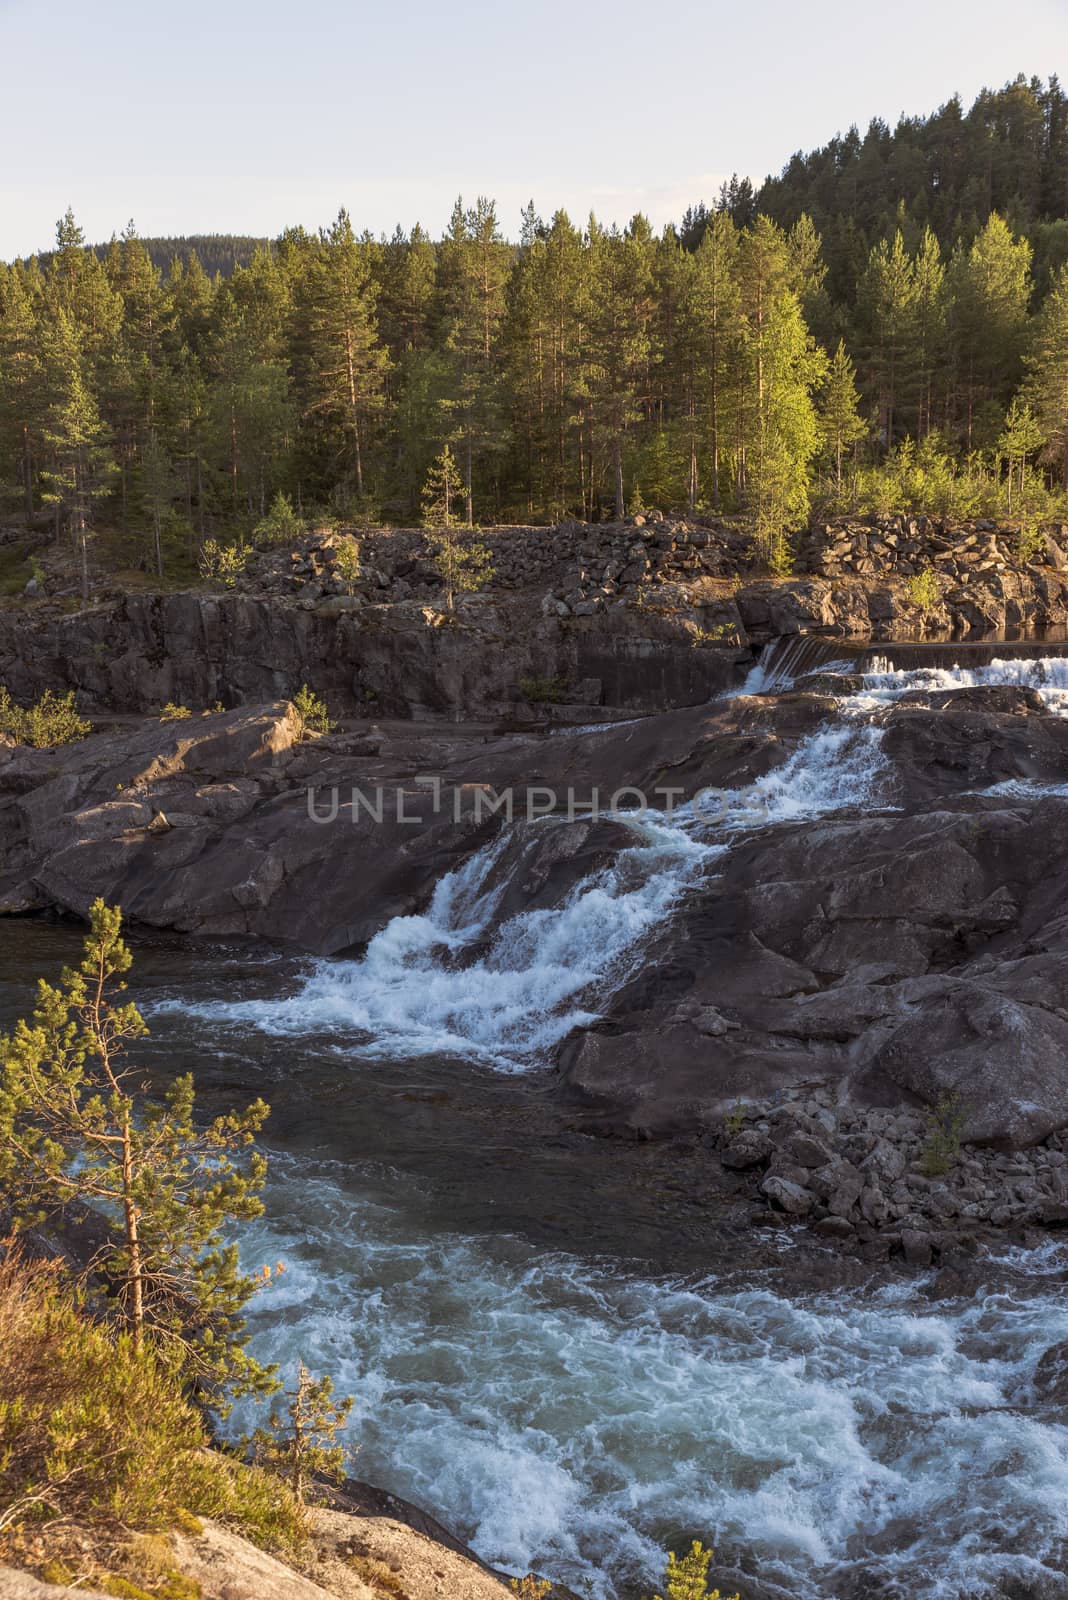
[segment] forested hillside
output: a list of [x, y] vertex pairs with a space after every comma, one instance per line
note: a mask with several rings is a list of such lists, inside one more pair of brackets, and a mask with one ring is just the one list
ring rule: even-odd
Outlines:
[[[131, 227], [99, 255], [68, 213], [50, 256], [0, 267], [0, 477], [6, 510], [72, 533], [105, 526], [125, 529], [160, 573], [190, 561], [205, 538], [244, 538], [280, 493], [306, 515], [410, 521], [420, 517], [428, 485], [468, 522], [614, 516], [641, 504], [742, 514], [775, 568], [789, 566], [789, 538], [813, 505], [866, 510], [916, 508], [1039, 518], [1058, 510], [1068, 482], [1068, 102], [1058, 84], [1019, 81], [963, 110], [955, 100], [931, 118], [839, 137], [754, 193], [744, 180], [658, 236], [640, 215], [623, 230], [525, 211], [518, 242], [506, 241], [492, 200], [456, 204], [446, 236], [436, 241], [418, 227], [380, 240], [356, 231], [345, 212], [317, 235], [292, 228], [225, 277], [177, 242], [165, 272]], [[247, 241], [217, 238], [212, 266]]]

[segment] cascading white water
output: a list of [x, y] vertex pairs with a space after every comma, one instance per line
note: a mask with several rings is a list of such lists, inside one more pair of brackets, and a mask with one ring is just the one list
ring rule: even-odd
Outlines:
[[[848, 723], [826, 726], [806, 738], [787, 762], [746, 789], [705, 792], [699, 804], [680, 807], [672, 822], [653, 812], [628, 822], [636, 841], [608, 866], [579, 882], [560, 906], [520, 913], [493, 930], [498, 893], [486, 888], [505, 843], [505, 835], [441, 880], [424, 915], [396, 917], [376, 935], [359, 962], [320, 962], [297, 995], [277, 1000], [220, 1002], [201, 1008], [206, 1017], [289, 1034], [331, 1029], [358, 1036], [360, 1054], [398, 1056], [459, 1052], [506, 1070], [524, 1070], [575, 1028], [594, 1020], [592, 1006], [632, 969], [644, 938], [667, 918], [689, 888], [740, 831], [875, 803], [885, 768], [878, 729]], [[489, 949], [475, 959], [464, 959], [472, 944], [489, 940]]]
[[216, 1019], [247, 1022], [273, 1032], [301, 1033], [326, 1028], [367, 1035], [360, 1053], [399, 1056], [456, 1052], [482, 1059], [506, 1070], [522, 1066], [594, 1015], [579, 998], [622, 977], [643, 936], [668, 915], [677, 899], [720, 848], [700, 841], [652, 814], [630, 824], [636, 840], [613, 863], [578, 883], [561, 906], [516, 914], [492, 933], [488, 953], [464, 964], [463, 952], [478, 940], [490, 937], [498, 893], [485, 887], [507, 839], [504, 835], [440, 882], [424, 915], [396, 917], [374, 937], [360, 962], [321, 962], [298, 994], [289, 999], [209, 1005], [202, 1012]]
[[894, 669], [884, 658], [872, 657], [871, 670], [864, 674], [864, 691], [851, 698], [849, 704], [859, 711], [887, 703], [911, 691], [937, 691], [978, 687], [1005, 686], [1032, 688], [1038, 693], [1049, 713], [1059, 716], [1068, 716], [1068, 657], [1053, 657], [997, 659], [980, 666], [972, 667]]
[[358, 1397], [350, 1436], [361, 1443], [360, 1473], [439, 1511], [490, 1563], [521, 1573], [534, 1568], [599, 1597], [650, 1592], [669, 1542], [699, 1533], [723, 1561], [758, 1559], [760, 1576], [807, 1600], [835, 1594], [922, 1594], [929, 1600], [987, 1595], [999, 1577], [1015, 1580], [1014, 1594], [1060, 1594], [1065, 1505], [1068, 1501], [1068, 1430], [1055, 1410], [1025, 1414], [1031, 1380], [1041, 1351], [1068, 1334], [1068, 1304], [1060, 1289], [1064, 1252], [1033, 1258], [1023, 1271], [1052, 1275], [1035, 1299], [1000, 1292], [950, 1307], [917, 1301], [906, 1283], [861, 1299], [825, 1294], [795, 1299], [769, 1288], [652, 1281], [562, 1254], [533, 1253], [520, 1241], [414, 1235], [393, 1208], [355, 1199], [324, 1171], [279, 1159], [277, 1204], [245, 1241], [248, 1261], [285, 1259], [287, 1273], [257, 1300], [253, 1323], [259, 1354], [333, 1373], [340, 1391]]
[[786, 692], [793, 687], [797, 679], [805, 673], [817, 671], [835, 674], [847, 673], [855, 668], [854, 661], [836, 658], [834, 642], [815, 635], [795, 634], [774, 639], [762, 649], [760, 658], [749, 672], [741, 688], [731, 692], [728, 698]]

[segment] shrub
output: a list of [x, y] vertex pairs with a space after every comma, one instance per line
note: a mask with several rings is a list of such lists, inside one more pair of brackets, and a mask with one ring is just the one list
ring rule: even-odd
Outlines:
[[547, 1600], [551, 1593], [553, 1586], [551, 1581], [539, 1577], [535, 1574], [530, 1573], [521, 1578], [512, 1577], [509, 1581], [509, 1588], [522, 1600]]
[[[707, 1579], [708, 1568], [713, 1554], [712, 1549], [703, 1547], [700, 1542], [694, 1540], [689, 1553], [679, 1562], [673, 1552], [669, 1554], [664, 1579], [668, 1600], [720, 1600], [719, 1590], [709, 1590]], [[737, 1594], [733, 1600], [740, 1600]]]
[[906, 587], [909, 600], [925, 615], [935, 609], [940, 602], [942, 594], [942, 579], [934, 569], [928, 567], [908, 578]]
[[927, 1132], [920, 1158], [923, 1173], [930, 1177], [943, 1175], [951, 1169], [960, 1150], [962, 1134], [966, 1119], [965, 1111], [958, 1094], [943, 1094], [927, 1114]]
[[174, 721], [187, 719], [192, 715], [189, 708], [183, 705], [169, 702], [164, 705], [159, 715], [160, 721]]
[[361, 574], [361, 563], [359, 545], [355, 539], [347, 537], [337, 546], [334, 557], [334, 568], [337, 578], [346, 585], [351, 593]]
[[203, 544], [198, 560], [198, 566], [201, 574], [205, 579], [221, 582], [225, 587], [232, 588], [247, 566], [252, 552], [234, 546], [221, 544], [213, 538]]
[[305, 522], [298, 514], [287, 496], [280, 492], [275, 496], [268, 514], [253, 529], [253, 540], [259, 544], [276, 545], [296, 542], [307, 530]]
[[16, 1555], [29, 1539], [53, 1532], [61, 1538], [64, 1524], [111, 1530], [152, 1531], [187, 1525], [197, 1515], [221, 1520], [262, 1544], [293, 1547], [303, 1538], [304, 1520], [293, 1498], [277, 1480], [209, 1450], [203, 1421], [182, 1393], [178, 1382], [149, 1348], [138, 1351], [129, 1335], [86, 1316], [65, 1284], [59, 1263], [27, 1262], [8, 1244], [0, 1257], [0, 1555]]
[[519, 678], [519, 690], [523, 697], [532, 704], [558, 702], [566, 696], [569, 687], [566, 679], [558, 676], [529, 676]]
[[724, 1115], [723, 1124], [725, 1130], [729, 1137], [733, 1138], [738, 1136], [745, 1127], [747, 1116], [747, 1108], [740, 1096], [731, 1110]]
[[306, 738], [329, 733], [337, 724], [330, 719], [325, 702], [312, 691], [305, 683], [294, 697], [292, 702], [298, 714], [300, 723], [299, 738]]
[[33, 706], [25, 709], [14, 703], [6, 686], [0, 686], [0, 733], [6, 734], [17, 743], [37, 748], [49, 748], [83, 739], [91, 730], [91, 723], [77, 714], [73, 690], [61, 696], [48, 689]]

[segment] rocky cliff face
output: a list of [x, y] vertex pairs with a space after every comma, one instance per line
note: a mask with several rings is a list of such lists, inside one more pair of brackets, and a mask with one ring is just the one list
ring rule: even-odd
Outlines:
[[[335, 713], [369, 716], [538, 720], [552, 704], [557, 721], [593, 720], [597, 713], [655, 712], [701, 701], [741, 680], [755, 650], [772, 638], [801, 631], [848, 637], [937, 636], [1011, 627], [1046, 629], [1068, 624], [1068, 542], [1047, 535], [1039, 561], [1020, 562], [1016, 536], [979, 523], [955, 529], [927, 520], [885, 519], [885, 526], [835, 525], [809, 537], [802, 547], [797, 577], [784, 583], [755, 578], [747, 564], [747, 538], [723, 522], [699, 524], [653, 516], [622, 524], [493, 530], [485, 535], [496, 569], [486, 594], [462, 598], [449, 614], [421, 532], [410, 530], [361, 534], [363, 570], [355, 586], [343, 581], [334, 564], [339, 535], [312, 536], [297, 549], [260, 553], [234, 591], [115, 595], [73, 615], [46, 601], [0, 611], [0, 679], [16, 697], [29, 698], [47, 687], [75, 690], [85, 707], [135, 714], [177, 701], [195, 710], [260, 702], [294, 694], [305, 681], [328, 698]], [[910, 598], [908, 579], [927, 568], [938, 576], [939, 598], [926, 613]]]

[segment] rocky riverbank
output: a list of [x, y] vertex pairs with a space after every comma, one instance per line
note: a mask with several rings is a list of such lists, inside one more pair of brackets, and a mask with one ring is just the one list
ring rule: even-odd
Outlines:
[[[256, 552], [232, 590], [130, 594], [101, 581], [98, 602], [83, 610], [59, 581], [36, 585], [34, 597], [0, 610], [0, 680], [18, 697], [33, 697], [46, 688], [73, 689], [86, 708], [141, 714], [177, 701], [199, 711], [220, 701], [228, 707], [293, 695], [305, 681], [328, 698], [334, 713], [379, 718], [577, 722], [696, 704], [740, 682], [758, 649], [770, 639], [800, 632], [856, 638], [963, 636], [1002, 629], [1049, 630], [1068, 625], [1068, 538], [1058, 526], [1025, 550], [1015, 529], [902, 517], [829, 524], [803, 536], [794, 577], [781, 583], [759, 575], [745, 531], [721, 519], [688, 520], [649, 514], [623, 523], [487, 530], [479, 536], [490, 549], [494, 574], [484, 594], [459, 598], [455, 612], [447, 612], [425, 534], [415, 529], [311, 534], [294, 547]], [[352, 582], [338, 569], [337, 549], [352, 537], [360, 545], [362, 574]], [[934, 584], [921, 606], [910, 584], [922, 572]]]

